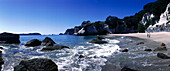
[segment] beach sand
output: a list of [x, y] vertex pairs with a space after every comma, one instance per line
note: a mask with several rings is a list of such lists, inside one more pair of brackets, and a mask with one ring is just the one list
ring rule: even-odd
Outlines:
[[166, 47], [170, 47], [170, 32], [158, 32], [156, 33], [150, 33], [151, 37], [149, 38], [147, 37], [147, 33], [137, 33], [123, 34], [108, 34], [111, 36], [125, 36], [136, 37], [144, 39], [146, 39], [158, 42], [163, 43], [164, 43], [168, 46]]

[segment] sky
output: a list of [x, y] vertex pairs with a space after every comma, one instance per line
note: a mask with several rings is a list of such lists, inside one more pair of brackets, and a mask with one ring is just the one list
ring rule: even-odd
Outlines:
[[22, 33], [33, 33], [37, 32], [43, 34], [55, 34], [64, 33], [66, 29], [71, 28], [75, 26], [79, 26], [83, 21], [90, 20], [91, 22], [100, 21], [105, 21], [105, 19], [109, 16], [116, 16], [120, 18], [133, 15], [143, 9], [143, 6], [148, 3], [156, 1], [157, 0], [0, 0], [0, 32]]

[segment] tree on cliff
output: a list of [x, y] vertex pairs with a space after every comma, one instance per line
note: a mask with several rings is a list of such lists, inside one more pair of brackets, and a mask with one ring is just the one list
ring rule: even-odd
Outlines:
[[138, 24], [138, 29], [137, 29], [139, 33], [144, 33], [145, 31], [145, 26], [142, 24]]
[[116, 28], [116, 27], [118, 23], [119, 18], [114, 16], [109, 16], [108, 18], [107, 16], [105, 23], [108, 24], [110, 29]]

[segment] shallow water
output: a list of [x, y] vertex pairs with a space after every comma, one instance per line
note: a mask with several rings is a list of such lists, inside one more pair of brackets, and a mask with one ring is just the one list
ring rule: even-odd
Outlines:
[[[40, 51], [43, 47], [44, 46], [32, 47], [28, 47], [24, 46], [25, 43], [30, 40], [35, 39], [43, 40], [46, 36], [22, 36], [20, 37], [21, 43], [20, 45], [0, 45], [4, 47], [3, 54], [3, 58], [5, 62], [5, 63], [3, 66], [3, 67], [2, 71], [13, 71], [13, 67], [19, 64], [20, 61], [23, 60], [31, 59], [36, 58], [47, 58], [51, 59], [57, 64], [60, 71], [100, 71], [101, 69], [100, 65], [104, 65], [107, 60], [106, 58], [116, 52], [120, 52], [118, 50], [121, 48], [116, 44], [120, 42], [119, 41], [114, 39], [104, 39], [110, 43], [106, 44], [100, 44], [102, 45], [96, 44], [91, 44], [87, 42], [97, 37], [95, 36], [71, 36], [61, 35], [63, 36], [47, 36], [49, 37], [50, 37], [58, 44], [69, 46], [72, 49], [65, 49], [56, 51], [48, 52], [44, 52]], [[81, 59], [80, 60], [79, 55], [80, 55], [84, 55], [86, 57]]]
[[[120, 71], [120, 70], [123, 66], [127, 66], [134, 69], [144, 71], [149, 71], [150, 69], [154, 69], [154, 71], [161, 71], [159, 70], [165, 71], [169, 69], [167, 61], [168, 62], [170, 62], [170, 60], [161, 60], [155, 56], [157, 52], [146, 52], [142, 51], [148, 46], [142, 46], [134, 45], [139, 42], [141, 41], [139, 40], [134, 40], [133, 38], [123, 37], [117, 37], [103, 36], [107, 38], [103, 40], [110, 42], [106, 44], [91, 44], [87, 42], [89, 41], [97, 37], [98, 36], [75, 36], [61, 35], [57, 35], [55, 36], [22, 36], [20, 37], [21, 43], [20, 45], [0, 45], [1, 46], [3, 46], [3, 58], [5, 62], [2, 71], [13, 71], [13, 67], [17, 65], [18, 65], [21, 60], [26, 60], [36, 58], [48, 58], [53, 60], [58, 66], [59, 71], [101, 71], [103, 68], [103, 71]], [[48, 52], [44, 52], [40, 51], [43, 47], [44, 46], [32, 47], [27, 47], [23, 45], [29, 40], [36, 39], [42, 40], [46, 37], [50, 37], [51, 38], [58, 44], [69, 46], [72, 49], [55, 50], [57, 51]], [[128, 48], [130, 52], [124, 53], [118, 51], [125, 48]], [[86, 56], [83, 58], [79, 58], [79, 54], [80, 55]]]

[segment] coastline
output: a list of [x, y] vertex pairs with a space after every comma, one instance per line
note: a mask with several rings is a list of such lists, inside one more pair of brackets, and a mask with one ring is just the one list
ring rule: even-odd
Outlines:
[[[151, 33], [151, 38], [147, 38], [147, 33], [137, 33], [121, 34], [110, 34], [107, 36], [121, 37], [126, 38], [124, 37], [132, 39], [132, 41], [126, 44], [127, 43], [123, 44], [119, 44], [120, 47], [124, 47], [125, 46], [126, 48], [130, 48], [132, 47], [133, 49], [129, 49], [129, 52], [127, 53], [120, 53], [122, 54], [121, 57], [125, 57], [123, 56], [126, 55], [130, 54], [130, 56], [131, 58], [131, 55], [136, 54], [136, 56], [143, 54], [142, 55], [144, 54], [146, 56], [137, 58], [132, 59], [132, 61], [137, 62], [135, 65], [133, 62], [128, 62], [128, 60], [131, 60], [128, 56], [127, 58], [126, 61], [121, 61], [120, 59], [120, 63], [118, 60], [118, 65], [115, 65], [115, 63], [116, 63], [114, 59], [116, 58], [114, 57], [112, 57], [108, 58], [108, 60], [104, 66], [100, 66], [102, 67], [102, 71], [114, 71], [112, 70], [120, 71], [122, 67], [126, 66], [133, 69], [138, 70], [142, 70], [140, 71], [147, 70], [145, 71], [152, 69], [156, 71], [160, 71], [158, 70], [161, 69], [165, 70], [165, 71], [169, 69], [169, 64], [170, 60], [162, 59], [159, 58], [155, 55], [158, 53], [163, 53], [168, 55], [169, 57], [170, 55], [170, 40], [169, 42], [170, 38], [170, 32], [161, 32], [157, 33]], [[151, 49], [153, 50], [157, 48], [158, 47], [160, 47], [160, 43], [165, 43], [167, 48], [167, 51], [153, 51], [149, 52], [143, 50], [147, 49]], [[135, 44], [140, 42], [144, 42], [144, 44], [142, 44], [136, 45], [138, 44]], [[137, 46], [137, 50], [133, 51], [134, 48], [136, 48]], [[145, 62], [143, 63], [139, 64], [141, 63], [139, 62]], [[123, 40], [122, 42], [124, 42]]]
[[169, 42], [170, 38], [170, 32], [154, 32], [156, 33], [151, 33], [150, 32], [151, 36], [150, 38], [147, 37], [147, 33], [136, 33], [122, 34], [108, 34], [108, 36], [124, 36], [135, 37], [145, 39], [154, 41], [162, 43], [164, 43], [168, 46], [166, 47], [170, 47], [170, 40]]

